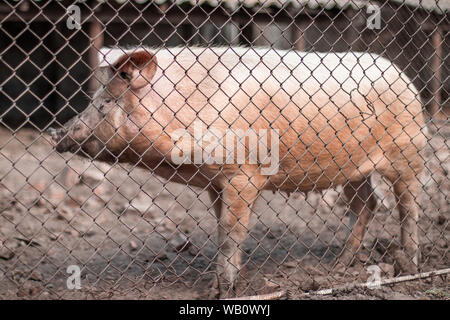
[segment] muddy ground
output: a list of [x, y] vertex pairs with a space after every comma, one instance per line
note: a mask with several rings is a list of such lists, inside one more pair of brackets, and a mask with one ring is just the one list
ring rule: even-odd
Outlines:
[[[31, 129], [22, 129], [13, 135], [9, 129], [0, 128], [0, 299], [204, 299], [210, 296], [210, 283], [214, 276], [214, 259], [217, 251], [216, 236], [216, 222], [207, 192], [184, 185], [168, 183], [146, 171], [128, 166], [111, 166], [55, 153], [45, 135]], [[243, 247], [245, 254], [240, 295], [258, 294], [281, 290], [289, 290], [289, 298], [336, 299], [450, 299], [450, 290], [447, 278], [440, 276], [372, 289], [344, 290], [331, 296], [305, 295], [303, 293], [368, 280], [368, 267], [375, 264], [382, 269], [381, 278], [389, 278], [404, 273], [401, 260], [397, 257], [399, 226], [394, 199], [388, 185], [375, 175], [373, 182], [381, 202], [366, 236], [363, 249], [354, 267], [330, 270], [331, 264], [343, 245], [349, 224], [346, 207], [338, 189], [322, 193], [292, 194], [264, 192], [257, 203], [250, 233]], [[450, 220], [450, 166], [448, 133], [442, 130], [432, 134], [426, 151], [427, 169], [422, 179], [423, 191], [417, 201], [421, 206], [420, 233], [422, 256], [420, 271], [436, 270], [450, 267], [449, 250]], [[79, 266], [81, 271], [80, 289], [69, 289], [67, 268], [72, 265]]]

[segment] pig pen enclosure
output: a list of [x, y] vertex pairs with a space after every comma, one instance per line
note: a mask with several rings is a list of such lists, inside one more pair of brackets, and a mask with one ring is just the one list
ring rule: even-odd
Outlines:
[[[449, 19], [450, 1], [326, 1], [163, 1], [19, 1], [7, 0], [0, 5], [0, 299], [200, 299], [217, 298], [211, 284], [216, 278], [216, 263], [219, 250], [217, 218], [207, 189], [168, 181], [152, 172], [134, 165], [119, 163], [110, 164], [56, 151], [47, 132], [48, 127], [62, 127], [69, 119], [85, 110], [96, 89], [107, 81], [101, 67], [110, 65], [105, 53], [114, 50], [124, 53], [126, 48], [204, 47], [243, 47], [251, 51], [260, 46], [276, 50], [316, 52], [346, 52], [354, 51], [375, 53], [395, 63], [412, 81], [422, 102], [427, 142], [421, 153], [426, 168], [420, 178], [420, 193], [414, 200], [419, 208], [418, 232], [421, 256], [416, 267], [402, 246], [398, 208], [390, 183], [375, 172], [370, 179], [378, 203], [352, 265], [333, 265], [347, 239], [353, 221], [342, 186], [308, 193], [263, 190], [253, 208], [246, 239], [238, 248], [243, 255], [235, 293], [238, 297], [279, 292], [291, 299], [450, 299], [450, 290], [446, 272], [450, 267], [449, 253], [450, 217], [449, 74]], [[354, 286], [392, 279], [393, 283], [376, 287]], [[407, 275], [421, 275], [421, 279], [394, 282]], [[332, 295], [317, 294], [320, 289], [336, 288]], [[442, 274], [430, 276], [433, 270]]]

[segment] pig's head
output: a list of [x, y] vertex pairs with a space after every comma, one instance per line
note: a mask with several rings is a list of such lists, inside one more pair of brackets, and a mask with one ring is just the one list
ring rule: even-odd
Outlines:
[[129, 132], [134, 124], [129, 124], [128, 115], [137, 108], [142, 107], [140, 97], [151, 89], [150, 82], [156, 73], [157, 67], [156, 57], [145, 49], [121, 56], [114, 64], [104, 68], [103, 73], [106, 79], [102, 79], [103, 84], [93, 97], [87, 109], [67, 123], [64, 128], [58, 129], [50, 128], [48, 131], [58, 152], [71, 152], [86, 157], [108, 161], [115, 161], [119, 155], [123, 154], [129, 145]]

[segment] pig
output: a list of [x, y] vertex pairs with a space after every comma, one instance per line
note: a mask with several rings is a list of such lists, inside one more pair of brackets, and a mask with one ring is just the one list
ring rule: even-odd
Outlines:
[[[393, 63], [375, 54], [354, 52], [326, 53], [275, 50], [266, 48], [214, 47], [154, 48], [140, 47], [129, 49], [104, 49], [103, 82], [85, 111], [67, 123], [63, 129], [48, 129], [58, 152], [70, 152], [87, 158], [114, 163], [121, 162], [139, 166], [170, 181], [208, 190], [218, 221], [217, 287], [220, 297], [234, 296], [241, 265], [241, 255], [255, 201], [262, 190], [293, 192], [319, 191], [342, 185], [350, 210], [357, 218], [337, 262], [346, 266], [353, 264], [377, 202], [369, 177], [376, 171], [392, 184], [401, 223], [400, 236], [403, 251], [416, 266], [420, 260], [418, 229], [419, 209], [415, 201], [420, 193], [419, 176], [425, 166], [421, 153], [426, 141], [424, 121], [419, 94], [409, 78]], [[239, 151], [226, 149], [225, 137], [230, 132], [243, 132], [244, 158], [250, 161], [230, 161]], [[195, 156], [207, 149], [208, 145], [198, 143], [205, 134], [196, 132], [199, 126], [216, 136], [213, 160]], [[257, 137], [258, 142], [264, 140], [268, 150], [264, 159], [250, 145], [250, 133], [266, 133]], [[268, 130], [277, 133], [268, 135]]]

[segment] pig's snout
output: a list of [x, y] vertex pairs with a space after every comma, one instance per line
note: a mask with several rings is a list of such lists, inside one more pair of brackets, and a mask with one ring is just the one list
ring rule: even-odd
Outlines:
[[70, 137], [69, 138], [68, 132], [64, 128], [60, 129], [48, 128], [47, 132], [50, 136], [54, 144], [56, 151], [61, 153], [69, 151], [73, 152], [74, 150], [78, 148], [78, 144]]

